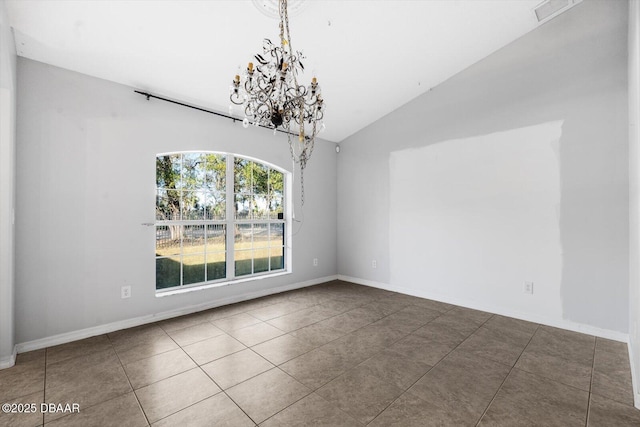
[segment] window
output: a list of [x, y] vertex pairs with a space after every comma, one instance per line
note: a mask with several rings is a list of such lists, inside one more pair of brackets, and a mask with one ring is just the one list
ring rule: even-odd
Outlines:
[[240, 276], [275, 270], [282, 270], [284, 266], [284, 246], [283, 194], [284, 186], [283, 173], [270, 168], [266, 165], [242, 158], [234, 158], [234, 195], [235, 217], [234, 244], [235, 276]]
[[241, 278], [284, 271], [286, 264], [285, 254], [286, 222], [284, 218], [285, 192], [285, 174], [269, 165], [253, 160], [229, 154], [198, 152], [160, 154], [156, 158], [156, 290], [162, 290], [207, 283], [226, 282]]

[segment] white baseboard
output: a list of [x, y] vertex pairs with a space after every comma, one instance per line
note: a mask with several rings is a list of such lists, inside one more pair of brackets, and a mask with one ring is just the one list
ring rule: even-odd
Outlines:
[[269, 289], [241, 294], [196, 305], [189, 306], [173, 310], [119, 321], [88, 328], [47, 337], [18, 344], [16, 347], [19, 353], [45, 348], [120, 330], [168, 319], [209, 309], [248, 300], [323, 283], [337, 279], [338, 275], [333, 275]]
[[391, 290], [392, 286], [381, 282], [373, 281], [367, 279], [363, 279], [349, 276], [342, 275], [338, 275], [338, 280], [354, 283], [377, 288], [382, 289], [398, 292], [399, 291]]
[[9, 368], [15, 365], [17, 353], [17, 346], [14, 346], [12, 353], [12, 354], [3, 358], [0, 358], [0, 370], [3, 369]]
[[507, 309], [489, 304], [483, 304], [473, 300], [466, 300], [462, 298], [455, 298], [447, 296], [433, 294], [410, 288], [395, 286], [384, 283], [342, 275], [338, 275], [338, 279], [341, 280], [396, 292], [409, 295], [438, 301], [468, 308], [484, 311], [505, 316], [572, 331], [593, 335], [597, 337], [628, 343], [629, 335], [621, 332], [604, 329], [563, 319], [555, 319]]

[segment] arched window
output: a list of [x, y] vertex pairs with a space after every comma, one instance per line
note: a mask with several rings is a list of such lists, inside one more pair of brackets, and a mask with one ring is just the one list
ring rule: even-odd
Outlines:
[[286, 230], [285, 210], [287, 173], [261, 161], [224, 153], [200, 152], [182, 152], [156, 155], [156, 287], [157, 291], [178, 289], [183, 286], [223, 283], [253, 276], [282, 272], [287, 269]]

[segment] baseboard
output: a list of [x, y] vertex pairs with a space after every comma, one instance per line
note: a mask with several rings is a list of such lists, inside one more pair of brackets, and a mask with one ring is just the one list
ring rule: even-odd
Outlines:
[[62, 344], [133, 327], [168, 319], [226, 305], [244, 301], [323, 283], [337, 279], [338, 275], [333, 275], [302, 282], [300, 282], [269, 289], [241, 294], [196, 305], [189, 306], [173, 310], [119, 321], [88, 328], [47, 337], [18, 344], [16, 347], [18, 353], [36, 350]]
[[0, 370], [4, 369], [9, 368], [15, 365], [17, 354], [17, 346], [14, 346], [12, 353], [12, 354], [3, 358], [0, 358]]
[[382, 289], [388, 290], [396, 292], [400, 291], [391, 290], [392, 286], [385, 283], [359, 278], [348, 276], [342, 275], [338, 275], [338, 280], [354, 283], [377, 288]]
[[342, 275], [338, 275], [338, 279], [341, 280], [387, 290], [400, 293], [433, 300], [464, 307], [488, 312], [540, 324], [591, 335], [616, 341], [627, 343], [629, 338], [628, 334], [583, 324], [563, 319], [555, 319], [533, 315], [477, 302], [477, 301], [454, 298], [448, 296], [436, 295], [410, 288], [395, 286], [384, 283]]

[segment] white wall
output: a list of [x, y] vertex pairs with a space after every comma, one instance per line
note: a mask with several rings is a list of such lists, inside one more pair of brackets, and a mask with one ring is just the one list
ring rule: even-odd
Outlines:
[[[334, 144], [319, 140], [305, 174], [305, 210], [300, 209], [299, 182], [294, 185], [295, 216], [305, 222], [293, 224], [293, 274], [262, 280], [159, 298], [155, 297], [154, 228], [140, 225], [154, 221], [156, 153], [183, 150], [208, 150], [232, 152], [261, 159], [288, 170], [292, 168], [287, 142], [282, 133], [275, 136], [268, 130], [242, 127], [241, 123], [156, 100], [148, 101], [128, 87], [21, 58], [18, 62], [18, 103], [16, 280], [17, 284], [16, 341], [22, 344], [80, 330], [203, 304], [213, 304], [238, 295], [328, 278], [336, 275], [335, 237], [336, 221], [336, 165]], [[122, 285], [132, 285], [132, 298], [123, 300], [119, 297]], [[319, 267], [312, 267], [312, 258], [319, 258]]]
[[640, 0], [630, 0], [629, 5], [629, 85], [629, 163], [630, 201], [630, 296], [629, 343], [634, 384], [634, 394], [636, 407], [640, 408], [640, 289], [640, 133], [639, 129], [640, 125]]
[[16, 111], [16, 55], [13, 35], [9, 26], [5, 1], [1, 0], [0, 5], [0, 369], [13, 365], [15, 357], [14, 310], [14, 231], [13, 215], [15, 204], [15, 133]]
[[[390, 283], [413, 289], [419, 289], [426, 284], [431, 294], [447, 300], [450, 288], [470, 300], [482, 301], [488, 289], [492, 291], [492, 305], [523, 312], [532, 309], [546, 317], [559, 317], [562, 313], [560, 291], [562, 250], [558, 217], [560, 200], [560, 174], [558, 162], [558, 152], [562, 121], [558, 121], [470, 138], [451, 140], [418, 148], [406, 149], [392, 152], [390, 158]], [[528, 298], [521, 298], [523, 289], [513, 284], [533, 281], [535, 294]]]
[[[341, 276], [425, 296], [579, 330], [586, 330], [624, 340], [628, 331], [628, 254], [629, 212], [628, 208], [627, 75], [627, 2], [587, 0], [488, 57], [344, 141], [338, 159], [338, 271]], [[429, 217], [402, 218], [405, 224], [394, 224], [390, 215], [398, 212], [394, 191], [397, 187], [389, 166], [393, 153], [463, 140], [470, 140], [521, 129], [527, 139], [538, 126], [555, 122], [563, 122], [554, 166], [527, 170], [530, 181], [546, 181], [553, 172], [558, 178], [559, 202], [552, 221], [541, 231], [558, 239], [551, 247], [561, 248], [545, 257], [531, 256], [522, 232], [502, 236], [499, 242], [486, 242], [486, 231], [457, 236], [451, 222], [444, 222], [428, 248], [449, 248], [453, 239], [467, 239], [467, 247], [486, 248], [485, 257], [492, 261], [507, 253], [509, 276], [500, 275], [499, 268], [480, 270], [445, 285], [424, 280], [425, 266], [436, 259], [415, 242], [411, 227], [420, 227]], [[431, 177], [425, 166], [403, 171], [403, 179], [410, 179], [414, 197], [404, 203], [415, 208], [434, 206], [424, 197], [433, 197], [425, 188], [429, 178], [472, 177], [462, 166], [453, 164], [445, 175]], [[515, 205], [509, 194], [492, 194], [482, 189], [461, 202], [499, 209], [501, 214]], [[446, 263], [464, 271], [467, 259], [454, 251], [445, 251]], [[495, 161], [504, 172], [506, 158], [498, 151], [477, 157], [477, 162]], [[463, 145], [453, 143], [448, 160], [468, 154]], [[526, 295], [521, 291], [525, 280], [534, 281], [534, 296]], [[391, 261], [407, 257], [417, 262], [403, 264], [401, 273]], [[550, 209], [551, 199], [545, 199], [546, 206], [534, 205], [535, 209]], [[440, 188], [447, 189], [448, 182], [439, 182]], [[520, 211], [516, 223], [526, 217]], [[520, 164], [527, 165], [527, 159], [518, 158]], [[378, 268], [371, 268], [375, 258]], [[548, 311], [545, 306], [558, 307]]]

